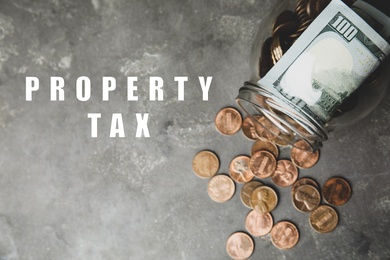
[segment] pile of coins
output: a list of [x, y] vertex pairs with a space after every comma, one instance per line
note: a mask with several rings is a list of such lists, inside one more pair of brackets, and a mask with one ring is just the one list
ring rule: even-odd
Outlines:
[[[280, 249], [291, 249], [299, 242], [299, 232], [296, 226], [288, 221], [282, 221], [274, 224], [271, 212], [278, 206], [278, 196], [274, 189], [264, 184], [261, 180], [269, 178], [279, 187], [291, 187], [292, 203], [296, 209], [302, 212], [310, 212], [309, 222], [313, 229], [320, 233], [326, 233], [335, 229], [338, 223], [338, 214], [330, 205], [321, 205], [321, 195], [317, 182], [309, 178], [298, 178], [299, 169], [306, 169], [314, 166], [319, 158], [319, 151], [311, 152], [307, 151], [306, 143], [299, 141], [290, 151], [291, 160], [285, 159], [279, 159], [279, 149], [290, 149], [284, 144], [278, 144], [277, 139], [264, 128], [268, 120], [260, 116], [254, 118], [262, 124], [254, 123], [251, 118], [247, 117], [243, 120], [239, 111], [233, 108], [224, 108], [219, 111], [215, 118], [216, 129], [223, 134], [230, 135], [237, 133], [240, 129], [247, 138], [255, 141], [251, 149], [251, 156], [239, 155], [232, 159], [229, 166], [229, 175], [218, 173], [220, 166], [220, 162], [217, 155], [213, 152], [208, 150], [203, 150], [197, 153], [193, 159], [192, 166], [195, 173], [200, 178], [209, 179], [207, 190], [211, 199], [220, 203], [226, 202], [234, 196], [237, 182], [244, 184], [240, 193], [241, 203], [252, 210], [246, 215], [245, 226], [249, 234], [242, 232], [235, 232], [227, 239], [226, 250], [233, 259], [246, 259], [254, 252], [254, 243], [250, 235], [254, 237], [259, 237], [270, 234], [272, 244]], [[342, 205], [348, 201], [351, 195], [351, 189], [347, 181], [341, 178], [335, 177], [328, 180], [323, 187], [322, 196], [327, 203], [336, 206]]]

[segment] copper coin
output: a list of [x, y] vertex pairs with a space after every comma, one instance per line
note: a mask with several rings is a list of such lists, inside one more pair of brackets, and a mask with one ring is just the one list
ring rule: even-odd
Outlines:
[[245, 136], [249, 139], [254, 140], [258, 139], [255, 128], [255, 124], [249, 116], [246, 116], [243, 121], [242, 126], [242, 131]]
[[265, 213], [270, 212], [276, 208], [278, 202], [278, 198], [276, 192], [271, 188], [267, 186], [260, 186], [255, 189], [252, 193], [250, 203], [253, 209], [261, 213]]
[[272, 179], [275, 184], [281, 187], [286, 187], [290, 186], [297, 180], [298, 176], [298, 170], [296, 166], [289, 160], [278, 160], [277, 162], [277, 166], [275, 171], [271, 176]]
[[243, 186], [241, 190], [240, 197], [243, 204], [247, 207], [252, 209], [252, 207], [250, 203], [251, 196], [253, 191], [258, 187], [263, 185], [261, 182], [257, 181], [250, 181]]
[[338, 223], [338, 215], [336, 211], [331, 207], [327, 205], [321, 205], [311, 212], [309, 220], [311, 225], [314, 229], [315, 230], [320, 233], [327, 233], [332, 231], [337, 227]]
[[252, 172], [256, 177], [261, 178], [266, 178], [272, 175], [274, 172], [276, 168], [276, 160], [274, 156], [274, 155], [267, 151], [263, 150], [254, 153], [250, 160], [249, 166]]
[[299, 179], [293, 184], [291, 192], [292, 192], [292, 196], [294, 194], [296, 189], [301, 186], [304, 185], [310, 185], [316, 188], [317, 189], [319, 188], [318, 184], [312, 179], [308, 178], [304, 177], [306, 178], [301, 178]]
[[298, 242], [299, 238], [299, 232], [295, 225], [290, 222], [286, 221], [282, 221], [275, 224], [271, 231], [271, 238], [272, 242], [277, 248], [282, 249], [290, 249], [294, 247]]
[[259, 75], [260, 77], [264, 77], [273, 66], [274, 65], [272, 61], [271, 52], [271, 48], [273, 39], [272, 37], [268, 37], [264, 42], [261, 49], [261, 54], [259, 64]]
[[243, 232], [236, 232], [229, 236], [226, 243], [226, 250], [230, 257], [237, 260], [243, 260], [249, 258], [252, 254], [254, 250], [254, 243], [251, 237], [247, 234]]
[[227, 201], [232, 198], [235, 192], [235, 185], [232, 179], [229, 177], [225, 175], [221, 174], [215, 176], [209, 181], [207, 190], [210, 197], [214, 201], [222, 203]]
[[317, 208], [320, 203], [321, 199], [319, 191], [314, 187], [310, 185], [302, 185], [295, 189], [292, 200], [294, 207], [298, 210], [304, 212], [310, 212]]
[[257, 123], [255, 125], [255, 129], [258, 136], [266, 140], [272, 140], [276, 138], [279, 135], [280, 131], [278, 128], [278, 127], [265, 117], [263, 115], [257, 119]]
[[236, 156], [231, 162], [229, 168], [229, 173], [232, 179], [236, 181], [236, 182], [243, 183], [247, 182], [251, 180], [255, 177], [249, 167], [250, 157], [246, 156]]
[[273, 226], [273, 219], [270, 213], [261, 213], [255, 210], [251, 210], [248, 214], [246, 218], [245, 226], [247, 230], [251, 235], [256, 236], [264, 236], [268, 234], [271, 230]]
[[279, 155], [279, 151], [277, 147], [274, 143], [265, 140], [259, 139], [252, 145], [251, 151], [252, 157], [253, 155], [253, 154], [261, 150], [265, 150], [273, 154], [276, 159]]
[[291, 159], [292, 161], [297, 167], [302, 168], [309, 168], [315, 165], [317, 162], [319, 158], [319, 150], [318, 150], [314, 152], [310, 152], [310, 146], [305, 141], [301, 140], [295, 143], [294, 142], [294, 146], [291, 150]]
[[346, 180], [342, 178], [336, 177], [335, 177], [326, 181], [326, 182], [323, 187], [322, 193], [325, 200], [329, 203], [336, 206], [340, 206], [344, 204], [350, 199], [352, 191], [350, 186]]
[[220, 110], [217, 114], [215, 118], [215, 123], [217, 130], [224, 134], [228, 135], [232, 135], [239, 131], [241, 127], [242, 123], [242, 119], [241, 115], [238, 110], [228, 107], [229, 108], [224, 108]]
[[218, 170], [220, 165], [219, 160], [216, 154], [210, 151], [204, 150], [199, 152], [198, 152], [193, 159], [192, 166], [194, 172], [198, 177], [203, 178], [210, 178], [216, 174]]
[[280, 134], [277, 138], [273, 139], [272, 142], [279, 146], [289, 146], [292, 142], [294, 138], [294, 135], [292, 134]]

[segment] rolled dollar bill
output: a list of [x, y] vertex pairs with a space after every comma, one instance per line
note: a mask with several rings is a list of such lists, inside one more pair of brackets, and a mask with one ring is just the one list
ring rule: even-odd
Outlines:
[[322, 125], [331, 119], [336, 110], [350, 94], [354, 92], [376, 67], [377, 68], [390, 53], [390, 45], [356, 13], [339, 0], [333, 0], [306, 30], [268, 73], [258, 81], [259, 85], [298, 111], [302, 111], [312, 119]]

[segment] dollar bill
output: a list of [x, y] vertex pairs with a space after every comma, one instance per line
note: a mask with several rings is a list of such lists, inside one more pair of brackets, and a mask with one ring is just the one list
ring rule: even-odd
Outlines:
[[322, 124], [329, 120], [339, 105], [353, 92], [357, 89], [368, 75], [389, 55], [390, 45], [362, 19], [352, 10], [339, 0], [333, 0], [313, 22], [272, 69], [262, 78], [257, 83], [299, 111], [303, 111], [313, 119]]

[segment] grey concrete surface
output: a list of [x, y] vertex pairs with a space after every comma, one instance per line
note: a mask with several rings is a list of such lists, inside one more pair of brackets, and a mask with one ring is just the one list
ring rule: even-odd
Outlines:
[[[249, 54], [251, 43], [261, 21], [282, 0], [217, 0], [211, 1], [95, 0], [87, 1], [65, 0], [0, 0], [0, 260], [29, 259], [229, 259], [224, 247], [227, 237], [235, 231], [245, 231], [244, 220], [248, 210], [242, 204], [237, 193], [233, 199], [223, 204], [214, 203], [206, 194], [207, 180], [198, 179], [192, 171], [191, 163], [195, 153], [203, 149], [213, 149], [221, 159], [220, 173], [227, 172], [230, 160], [237, 154], [249, 154], [251, 143], [240, 133], [230, 137], [220, 135], [214, 128], [214, 116], [221, 107], [235, 106], [234, 100], [242, 83], [249, 78]], [[300, 171], [300, 176], [314, 177], [321, 186], [330, 176], [344, 176], [352, 184], [353, 196], [347, 204], [337, 208], [341, 220], [335, 232], [319, 235], [310, 228], [307, 214], [296, 212], [290, 201], [290, 188], [277, 188], [280, 202], [273, 214], [275, 222], [285, 219], [294, 222], [300, 230], [300, 240], [296, 247], [287, 251], [278, 250], [271, 244], [269, 236], [254, 239], [256, 246], [252, 259], [389, 259], [390, 169], [390, 94], [371, 115], [358, 123], [334, 133], [321, 151], [320, 162], [311, 169]], [[75, 81], [80, 76], [88, 76], [92, 83], [92, 95], [90, 101], [82, 102], [75, 98]], [[148, 80], [151, 75], [164, 78], [164, 101], [149, 101]], [[65, 80], [65, 102], [50, 101], [50, 76], [62, 76]], [[135, 113], [150, 113], [149, 124], [151, 138], [135, 138], [136, 122]], [[126, 138], [109, 138], [112, 113], [122, 113]], [[102, 101], [101, 78], [110, 75], [117, 80], [117, 89], [110, 94], [110, 101]], [[138, 76], [138, 102], [126, 101], [126, 76]], [[25, 101], [25, 79], [28, 75], [40, 78], [40, 89], [33, 94], [33, 102]], [[203, 100], [197, 76], [213, 76], [208, 102]], [[102, 113], [98, 128], [98, 138], [90, 138], [90, 122], [86, 113]], [[184, 101], [177, 101], [177, 86], [173, 76], [188, 76]], [[273, 186], [270, 180], [263, 181]]]

